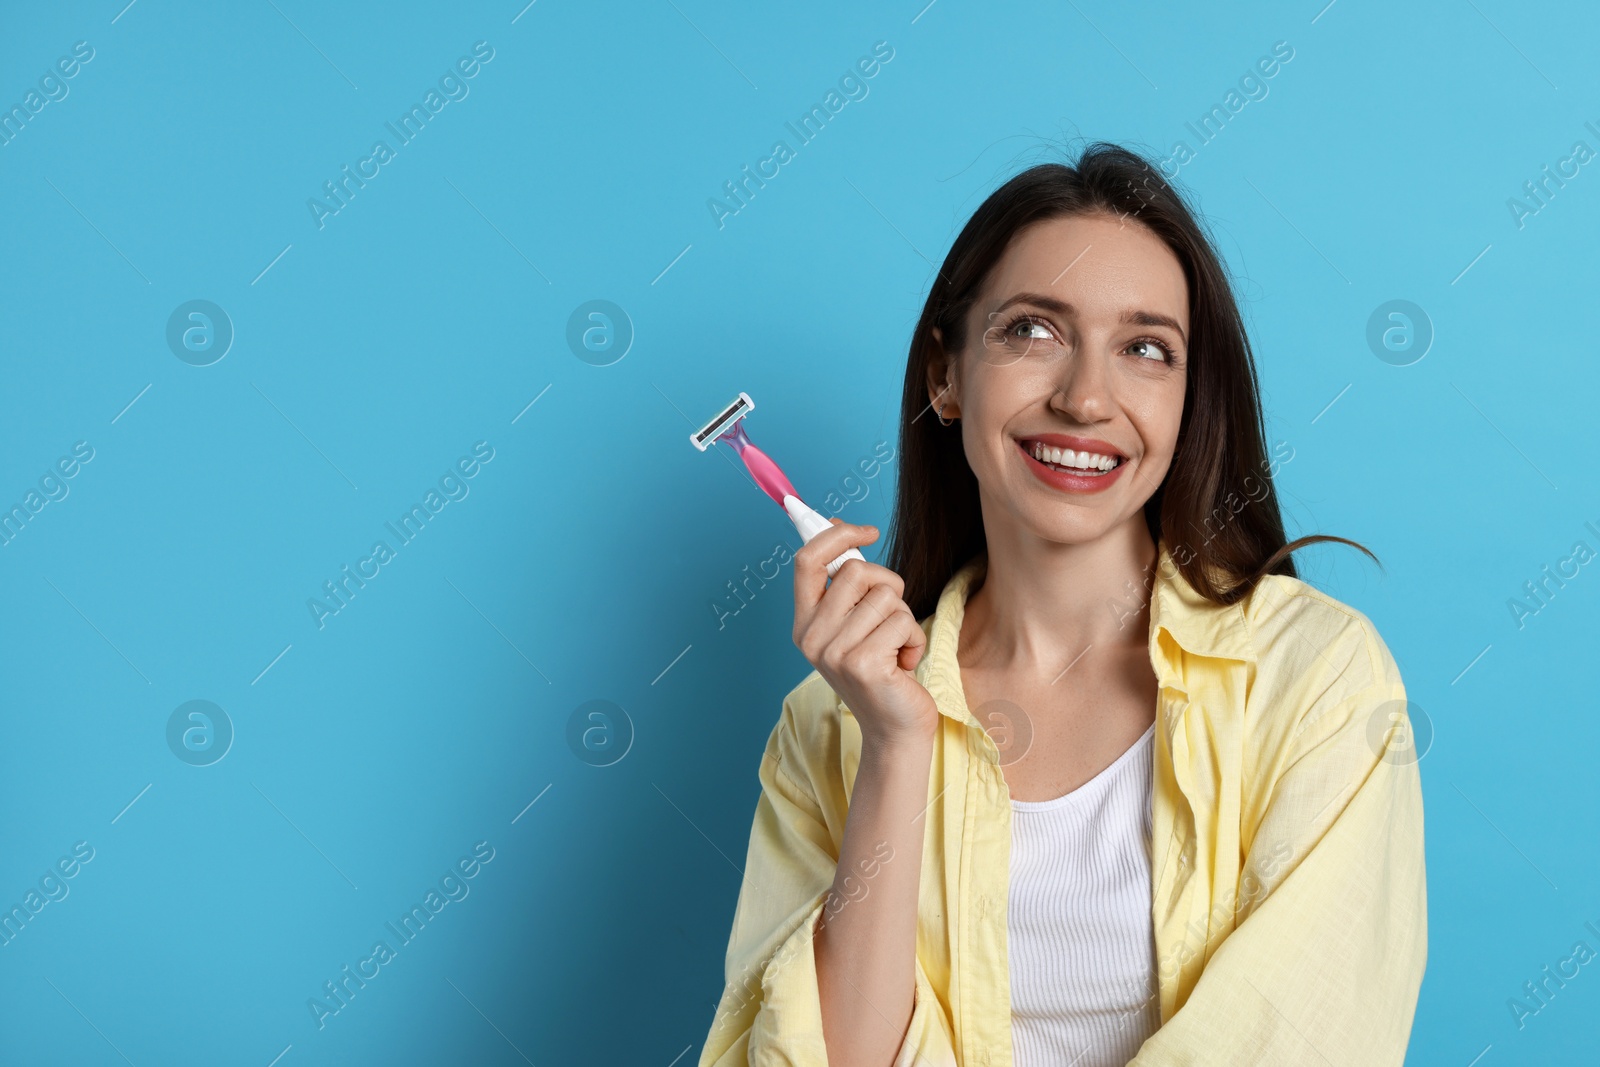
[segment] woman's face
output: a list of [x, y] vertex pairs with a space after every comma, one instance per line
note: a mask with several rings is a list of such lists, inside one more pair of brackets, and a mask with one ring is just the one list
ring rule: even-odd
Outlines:
[[947, 419], [958, 415], [965, 454], [978, 481], [987, 526], [1008, 517], [1046, 541], [1076, 543], [1094, 540], [1139, 514], [1169, 469], [1180, 425], [1186, 388], [1189, 323], [1188, 291], [1181, 264], [1164, 242], [1135, 220], [1096, 215], [1054, 218], [1031, 224], [1015, 236], [969, 312], [965, 348], [946, 366], [931, 360], [928, 390], [935, 410], [943, 402]]

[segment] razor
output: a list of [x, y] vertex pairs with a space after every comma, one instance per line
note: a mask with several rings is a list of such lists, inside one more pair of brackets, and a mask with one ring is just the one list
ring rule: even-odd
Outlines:
[[[691, 445], [703, 453], [713, 444], [721, 440], [737, 452], [758, 486], [785, 511], [805, 543], [832, 526], [826, 518], [805, 504], [777, 464], [750, 441], [742, 421], [754, 408], [754, 403], [747, 393], [741, 391], [733, 402], [700, 429], [690, 434]], [[828, 564], [827, 573], [831, 579], [848, 559], [865, 559], [857, 548], [852, 547]]]

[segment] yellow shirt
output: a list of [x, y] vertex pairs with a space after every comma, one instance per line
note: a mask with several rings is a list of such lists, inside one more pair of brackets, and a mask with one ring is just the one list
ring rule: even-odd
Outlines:
[[[1379, 1067], [1402, 1064], [1427, 955], [1422, 796], [1399, 667], [1367, 617], [1293, 577], [1268, 576], [1239, 604], [1218, 606], [1193, 591], [1162, 544], [1150, 601], [1149, 651], [1159, 685], [1152, 783], [1152, 909], [1161, 1022], [1129, 1067], [1243, 1067], [1250, 1064]], [[895, 1067], [1012, 1067], [1007, 927], [1011, 806], [995, 742], [967, 707], [956, 654], [968, 591], [987, 563], [981, 554], [952, 577], [923, 627], [929, 640], [916, 674], [942, 712], [931, 764], [918, 909], [914, 1010]], [[725, 963], [727, 982], [698, 1064], [823, 1067], [827, 1064], [811, 938], [835, 873], [861, 750], [860, 725], [815, 671], [787, 694], [758, 771], [761, 787]], [[1126, 617], [1140, 606], [1131, 592]]]

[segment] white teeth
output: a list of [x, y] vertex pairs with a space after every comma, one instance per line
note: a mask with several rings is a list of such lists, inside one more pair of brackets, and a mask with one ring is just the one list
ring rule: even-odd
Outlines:
[[1083, 451], [1050, 447], [1035, 441], [1032, 446], [1032, 455], [1039, 461], [1060, 467], [1107, 472], [1119, 464], [1121, 460], [1110, 456]]

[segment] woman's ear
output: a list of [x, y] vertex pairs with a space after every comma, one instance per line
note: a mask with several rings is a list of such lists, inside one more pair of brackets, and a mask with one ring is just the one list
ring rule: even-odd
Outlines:
[[960, 415], [954, 383], [955, 378], [953, 360], [945, 348], [942, 332], [936, 325], [931, 331], [931, 340], [927, 363], [927, 385], [930, 408], [937, 412], [942, 404], [945, 409], [942, 417], [948, 419]]

